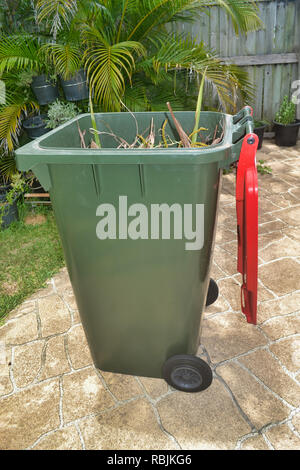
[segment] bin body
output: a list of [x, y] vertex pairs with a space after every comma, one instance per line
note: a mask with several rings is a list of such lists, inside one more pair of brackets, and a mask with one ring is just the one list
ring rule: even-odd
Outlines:
[[[232, 135], [235, 127], [230, 116], [219, 113], [202, 113], [200, 125], [208, 127], [208, 132], [213, 133], [217, 124], [224, 129], [224, 138], [220, 144], [204, 149], [117, 149], [115, 138], [110, 135], [102, 135], [102, 149], [80, 149], [78, 122], [82, 130], [91, 128], [90, 116], [84, 115], [66, 124], [18, 150], [17, 162], [20, 169], [32, 169], [50, 195], [64, 251], [67, 266], [81, 318], [95, 366], [104, 371], [161, 378], [164, 361], [175, 354], [196, 354], [199, 343], [202, 314], [206, 299], [216, 224], [222, 169], [238, 159], [241, 142], [232, 143]], [[172, 211], [170, 218], [171, 228], [170, 239], [163, 239], [161, 230], [158, 239], [151, 237], [151, 211], [154, 204], [180, 205], [184, 211], [185, 205], [204, 205], [203, 248], [196, 250], [186, 250], [187, 238], [175, 239], [172, 235]], [[137, 122], [141, 131], [149, 128], [151, 116], [158, 133], [167, 113], [136, 113], [136, 122], [129, 113], [96, 114], [98, 129], [109, 129], [131, 143], [135, 138]], [[138, 239], [122, 238], [119, 231], [121, 224], [124, 230], [124, 220], [120, 221], [120, 196], [126, 197], [127, 207], [142, 203], [148, 214], [148, 238]], [[116, 239], [99, 239], [96, 234], [97, 223], [102, 219], [96, 214], [100, 204], [109, 204], [116, 208]], [[175, 114], [185, 129], [192, 131], [195, 113], [183, 112]], [[167, 130], [175, 141], [176, 135], [170, 119]], [[126, 213], [128, 224], [134, 219]]]

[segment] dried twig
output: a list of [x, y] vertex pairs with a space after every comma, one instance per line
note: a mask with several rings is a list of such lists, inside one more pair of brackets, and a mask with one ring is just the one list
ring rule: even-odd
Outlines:
[[167, 105], [173, 120], [175, 126], [178, 133], [183, 146], [183, 147], [187, 147], [190, 148], [191, 146], [191, 142], [187, 134], [186, 134], [178, 120], [176, 119], [171, 106], [169, 102], [166, 102]]
[[218, 125], [216, 125], [213, 138], [213, 142], [216, 138], [217, 131], [218, 129]]
[[152, 149], [154, 147], [155, 139], [155, 129], [153, 117], [151, 120], [151, 124], [150, 131], [149, 135], [147, 139], [149, 143], [149, 145]]
[[[96, 139], [91, 141], [90, 148], [97, 149], [102, 148], [97, 143], [97, 136], [99, 140], [99, 135], [110, 135], [118, 144], [117, 149], [124, 148], [124, 149], [137, 148], [159, 148], [163, 146], [166, 148], [173, 146], [189, 148], [195, 147], [196, 148], [205, 147], [209, 145], [214, 145], [218, 143], [223, 139], [224, 131], [222, 130], [221, 136], [217, 138], [218, 126], [215, 127], [212, 143], [196, 142], [191, 142], [201, 130], [208, 130], [202, 127], [198, 129], [194, 128], [193, 132], [189, 135], [184, 131], [179, 121], [176, 119], [170, 103], [167, 101], [167, 105], [175, 126], [180, 138], [180, 141], [173, 141], [168, 134], [166, 136], [166, 127], [168, 120], [165, 120], [160, 130], [162, 141], [155, 145], [155, 131], [154, 120], [152, 117], [150, 126], [141, 134], [138, 133], [138, 123], [136, 118], [132, 112], [127, 108], [125, 104], [121, 102], [122, 104], [134, 118], [136, 126], [136, 136], [133, 142], [130, 144], [124, 139], [116, 135], [108, 124], [103, 121], [109, 132], [105, 131], [98, 131], [95, 127], [88, 129]], [[86, 131], [81, 131], [78, 121], [77, 122], [81, 144], [81, 148], [87, 148], [84, 138]], [[147, 131], [149, 134], [145, 137]]]
[[132, 148], [136, 145], [138, 138], [139, 132], [138, 123], [136, 118], [132, 111], [121, 101], [123, 100], [120, 100], [121, 105], [129, 112], [134, 119], [135, 120], [136, 130], [136, 137], [133, 143], [128, 146], [131, 148]]
[[90, 148], [94, 149], [98, 149], [100, 148], [98, 144], [93, 140], [92, 139], [90, 146]]
[[81, 148], [86, 148], [86, 146], [84, 138], [86, 132], [85, 130], [82, 132], [79, 125], [79, 123], [77, 120], [78, 130], [81, 142]]
[[218, 129], [218, 124], [215, 129], [214, 135], [211, 145], [215, 145], [221, 142], [224, 136], [224, 129], [222, 129], [222, 133], [221, 133], [220, 137], [216, 138], [217, 131]]

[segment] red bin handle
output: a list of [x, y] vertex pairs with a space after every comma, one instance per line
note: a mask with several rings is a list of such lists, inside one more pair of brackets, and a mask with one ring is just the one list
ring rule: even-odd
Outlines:
[[241, 291], [241, 308], [248, 322], [253, 324], [257, 324], [257, 298], [258, 276], [258, 185], [256, 163], [256, 152], [258, 144], [258, 136], [253, 133], [249, 133], [244, 137], [237, 169], [236, 184], [236, 200], [237, 222], [238, 244], [238, 271], [242, 274], [243, 280]]

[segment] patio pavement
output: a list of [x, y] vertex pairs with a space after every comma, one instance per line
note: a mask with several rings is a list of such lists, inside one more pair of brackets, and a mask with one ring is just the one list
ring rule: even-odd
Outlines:
[[290, 149], [280, 149], [269, 140], [258, 154], [273, 171], [272, 175], [259, 175], [259, 305], [257, 326], [249, 325], [240, 311], [240, 277], [236, 269], [236, 232], [234, 186], [234, 174], [224, 176], [213, 267], [211, 275], [218, 283], [221, 293], [217, 302], [205, 311], [201, 344], [198, 354], [209, 362], [214, 372], [213, 383], [206, 391], [195, 394], [186, 394], [170, 389], [163, 380], [119, 375], [95, 370], [87, 346], [67, 272], [64, 268], [48, 282], [47, 287], [37, 292], [9, 315], [6, 322], [0, 329], [0, 344], [5, 345], [0, 352], [0, 449], [267, 449], [300, 449], [300, 190], [300, 144]]

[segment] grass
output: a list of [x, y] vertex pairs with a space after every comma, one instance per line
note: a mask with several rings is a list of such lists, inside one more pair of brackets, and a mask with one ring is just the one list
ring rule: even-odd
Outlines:
[[[5, 230], [0, 231], [0, 322], [4, 320], [5, 315], [20, 304], [25, 299], [37, 290], [45, 286], [45, 282], [61, 268], [64, 264], [62, 249], [58, 234], [56, 225], [51, 208], [39, 208], [34, 211], [25, 208], [20, 221], [14, 223]], [[37, 222], [38, 220], [39, 224], [29, 224], [29, 222]]]

